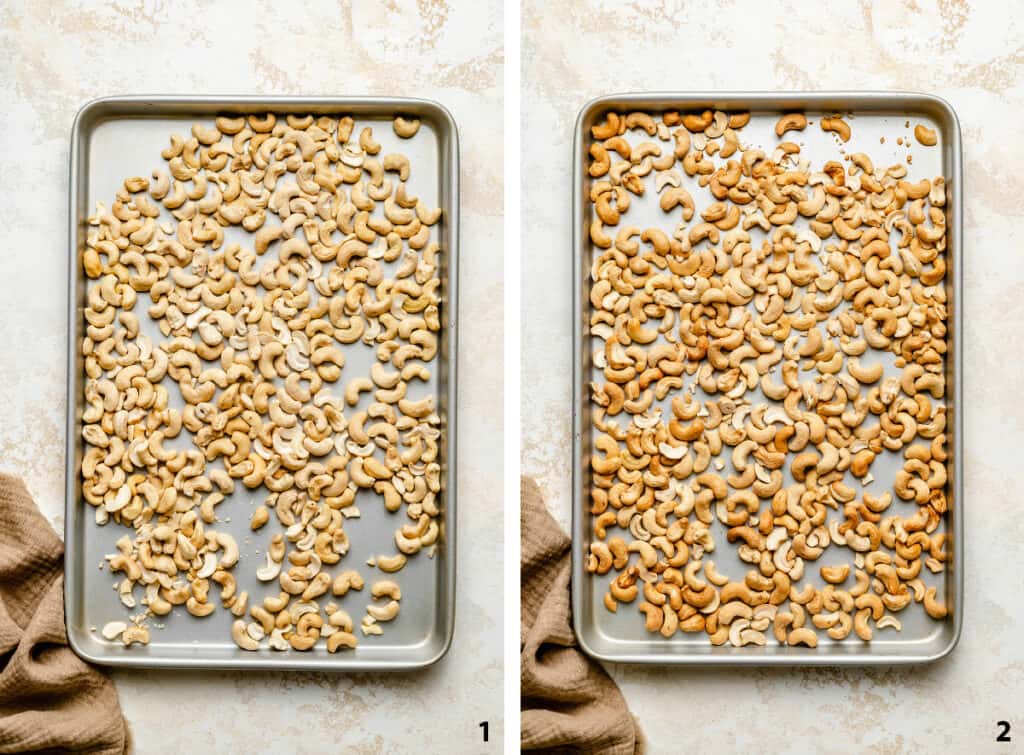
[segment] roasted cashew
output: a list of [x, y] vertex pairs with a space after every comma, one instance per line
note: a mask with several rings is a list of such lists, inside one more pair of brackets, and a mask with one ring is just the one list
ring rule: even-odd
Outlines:
[[[770, 626], [778, 642], [816, 647], [818, 628], [835, 641], [871, 638], [872, 625], [916, 599], [938, 618], [946, 611], [918, 578], [922, 567], [940, 573], [945, 564], [926, 549], [948, 506], [945, 436], [944, 378], [945, 326], [945, 179], [910, 180], [905, 165], [879, 169], [865, 152], [815, 167], [813, 151], [782, 141], [771, 155], [742, 146], [735, 131], [750, 118], [709, 111], [698, 114], [665, 113], [660, 124], [653, 118], [612, 114], [592, 130], [590, 203], [589, 334], [595, 340], [591, 368], [604, 374], [591, 385], [590, 507], [594, 531], [583, 561], [587, 572], [611, 577], [603, 601], [609, 612], [641, 596], [646, 629], [672, 638], [676, 631], [705, 631], [711, 644], [762, 644]], [[629, 220], [629, 195], [641, 196], [651, 173], [662, 211], [684, 214], [675, 229], [645, 228]], [[717, 544], [708, 527], [716, 518], [726, 526], [726, 541], [752, 569], [743, 581], [730, 581], [703, 560]], [[894, 496], [874, 482], [872, 463], [883, 450], [906, 453], [891, 491], [919, 507], [905, 520], [891, 514]], [[817, 566], [824, 588], [799, 581], [832, 546], [852, 550], [853, 565]], [[843, 117], [824, 114], [820, 126], [845, 142], [853, 135]], [[791, 112], [775, 123], [777, 137], [807, 128], [805, 115]], [[676, 144], [670, 156], [659, 144], [634, 141], [633, 125]], [[713, 200], [695, 208], [686, 179], [710, 190]], [[901, 378], [888, 376], [887, 360], [867, 355], [870, 349], [892, 352]], [[724, 470], [723, 453], [730, 454], [735, 472], [723, 480], [708, 470]], [[754, 251], [754, 226], [769, 237], [761, 252]], [[759, 387], [770, 403], [746, 395]], [[629, 531], [629, 544], [611, 530]], [[416, 549], [414, 538], [399, 547]]]

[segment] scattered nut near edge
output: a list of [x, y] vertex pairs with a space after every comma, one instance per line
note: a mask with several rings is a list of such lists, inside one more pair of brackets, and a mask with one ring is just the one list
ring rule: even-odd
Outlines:
[[937, 136], [935, 131], [926, 127], [922, 124], [916, 124], [914, 130], [915, 139], [923, 146], [935, 146], [937, 143]]

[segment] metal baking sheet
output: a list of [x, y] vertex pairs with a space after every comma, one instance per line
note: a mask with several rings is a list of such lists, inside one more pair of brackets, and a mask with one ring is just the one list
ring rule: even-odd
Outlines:
[[[454, 627], [456, 532], [456, 349], [459, 204], [459, 157], [457, 128], [449, 112], [438, 103], [416, 99], [354, 98], [132, 96], [100, 99], [86, 104], [74, 120], [70, 152], [68, 362], [65, 558], [65, 617], [70, 644], [79, 656], [96, 663], [114, 666], [315, 670], [325, 671], [396, 670], [422, 668], [439, 660], [449, 648]], [[329, 654], [321, 642], [309, 652], [243, 651], [235, 646], [229, 633], [234, 616], [223, 608], [200, 620], [178, 607], [167, 616], [150, 619], [151, 641], [147, 646], [124, 647], [119, 641], [105, 641], [99, 631], [108, 621], [123, 620], [136, 611], [123, 607], [112, 587], [116, 575], [98, 567], [127, 529], [111, 522], [101, 527], [94, 522], [94, 510], [80, 494], [81, 420], [84, 373], [80, 349], [86, 283], [80, 268], [88, 217], [99, 200], [109, 207], [124, 178], [166, 167], [160, 155], [172, 133], [187, 134], [195, 121], [211, 125], [216, 114], [279, 114], [351, 115], [356, 121], [355, 133], [370, 124], [385, 153], [396, 150], [409, 156], [413, 170], [408, 186], [429, 204], [442, 207], [443, 215], [430, 238], [440, 244], [441, 312], [440, 344], [429, 384], [409, 393], [413, 399], [434, 391], [441, 419], [442, 531], [435, 557], [418, 552], [395, 577], [403, 591], [401, 614], [381, 636], [361, 636], [357, 649]], [[264, 489], [239, 489], [217, 507], [217, 529], [231, 532], [240, 544], [241, 559], [234, 571], [240, 589], [249, 590], [251, 604], [277, 592], [277, 582], [261, 583], [254, 577], [270, 538], [280, 527], [275, 518], [257, 534], [248, 530], [250, 512], [266, 498]], [[345, 521], [352, 549], [335, 568], [357, 568], [369, 582], [386, 575], [364, 564], [370, 556], [393, 552], [393, 533], [405, 514], [389, 514], [373, 492], [360, 491], [356, 501], [362, 517]], [[372, 349], [358, 343], [344, 347], [347, 362], [342, 378], [332, 389], [339, 396], [348, 378], [366, 373], [374, 358]], [[400, 140], [391, 129], [391, 121], [397, 113], [419, 117], [422, 125], [414, 140]], [[358, 621], [370, 599], [366, 589], [335, 600]], [[245, 241], [246, 232], [237, 227], [226, 229], [225, 242]], [[151, 337], [162, 338], [152, 322], [143, 315], [140, 320]], [[160, 220], [172, 218], [163, 207]]]
[[[573, 151], [574, 354], [573, 453], [573, 561], [572, 598], [574, 627], [582, 649], [595, 658], [615, 662], [705, 665], [825, 665], [912, 664], [932, 662], [950, 653], [960, 637], [963, 611], [963, 559], [962, 316], [960, 308], [962, 281], [962, 167], [960, 127], [955, 113], [946, 101], [925, 94], [872, 92], [775, 93], [708, 92], [628, 94], [604, 96], [586, 104], [577, 118]], [[922, 578], [944, 595], [951, 614], [943, 621], [932, 621], [918, 604], [896, 614], [903, 623], [902, 632], [876, 630], [870, 644], [853, 637], [837, 643], [820, 631], [818, 648], [778, 646], [772, 637], [766, 647], [711, 646], [705, 633], [675, 635], [669, 639], [646, 632], [635, 604], [623, 604], [616, 615], [606, 610], [601, 601], [611, 574], [596, 579], [584, 571], [584, 558], [589, 548], [592, 528], [589, 510], [591, 423], [588, 383], [601, 375], [590, 363], [594, 340], [587, 334], [590, 313], [589, 272], [595, 249], [590, 242], [587, 163], [592, 128], [609, 111], [688, 112], [705, 110], [751, 111], [751, 120], [740, 133], [741, 143], [770, 151], [779, 142], [772, 128], [782, 112], [803, 111], [813, 123], [801, 132], [791, 132], [785, 137], [800, 144], [814, 165], [842, 157], [836, 140], [817, 126], [822, 113], [843, 113], [854, 134], [844, 151], [868, 153], [875, 165], [905, 163], [908, 151], [913, 155], [907, 180], [944, 175], [947, 182], [947, 245], [948, 349], [945, 366], [949, 459], [947, 463], [949, 512], [939, 530], [948, 532], [954, 544], [945, 572], [935, 575], [922, 568]], [[724, 536], [724, 526], [716, 520], [712, 527], [718, 546], [710, 556], [718, 570], [735, 581], [751, 568], [739, 560]], [[642, 198], [632, 197], [629, 222], [642, 227], [665, 226], [665, 216], [657, 206], [656, 191]], [[877, 479], [867, 490], [876, 495], [889, 488], [900, 462], [897, 454], [880, 455], [871, 469]], [[853, 560], [847, 549], [834, 549], [806, 568], [805, 579], [820, 584], [816, 567]], [[939, 146], [924, 149], [912, 137], [915, 123], [923, 123], [939, 132]], [[709, 202], [706, 191], [684, 176], [684, 184], [695, 198], [698, 213]], [[754, 402], [767, 401], [759, 391], [750, 396]], [[793, 483], [787, 468], [784, 484]], [[905, 505], [895, 497], [893, 506]], [[890, 354], [885, 367], [893, 367]]]

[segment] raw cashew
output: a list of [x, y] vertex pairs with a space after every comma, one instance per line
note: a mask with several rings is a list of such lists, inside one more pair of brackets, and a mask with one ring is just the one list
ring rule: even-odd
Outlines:
[[[144, 587], [146, 615], [165, 616], [178, 606], [201, 618], [223, 607], [238, 619], [231, 631], [237, 646], [253, 651], [265, 636], [271, 650], [309, 650], [322, 638], [334, 649], [356, 646], [351, 630], [325, 625], [313, 603], [329, 591], [339, 594], [364, 586], [357, 573], [327, 574], [352, 548], [344, 522], [359, 515], [356, 490], [372, 487], [400, 517], [394, 528], [398, 554], [380, 556], [381, 571], [395, 573], [422, 549], [432, 558], [444, 533], [444, 409], [429, 379], [443, 341], [446, 213], [426, 196], [412, 195], [415, 162], [401, 153], [384, 153], [371, 127], [344, 115], [250, 113], [221, 115], [169, 140], [163, 169], [125, 178], [114, 197], [85, 218], [81, 262], [86, 288], [81, 304], [83, 337], [77, 346], [83, 365], [81, 496], [99, 524], [128, 528], [104, 564], [118, 575], [118, 599], [129, 608], [138, 605], [134, 587]], [[252, 543], [208, 527], [237, 515], [235, 494], [244, 492]], [[250, 608], [243, 585], [249, 567], [260, 581], [279, 581], [283, 593]], [[367, 374], [352, 373], [347, 357], [358, 340], [368, 347], [374, 364]], [[421, 119], [397, 114], [391, 125], [399, 139], [416, 136]], [[125, 645], [148, 641], [149, 629], [141, 624], [116, 628]], [[137, 304], [142, 296], [152, 328], [146, 328]], [[220, 601], [209, 601], [210, 582], [220, 586]], [[332, 394], [331, 384], [343, 380], [344, 395]], [[282, 531], [262, 536], [274, 518]], [[247, 609], [257, 623], [240, 624]], [[390, 614], [389, 605], [376, 605], [375, 613]]]
[[402, 138], [410, 138], [414, 136], [419, 129], [420, 123], [419, 119], [415, 118], [408, 119], [398, 115], [393, 122], [393, 128], [396, 134]]

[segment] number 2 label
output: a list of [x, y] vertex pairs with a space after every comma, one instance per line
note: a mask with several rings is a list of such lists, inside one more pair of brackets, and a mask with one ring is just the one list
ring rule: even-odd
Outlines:
[[[1000, 728], [995, 741], [1000, 742], [1011, 742], [1012, 740], [1009, 733], [1011, 728], [1009, 721], [998, 721], [996, 726]], [[486, 742], [486, 735], [485, 740]]]

